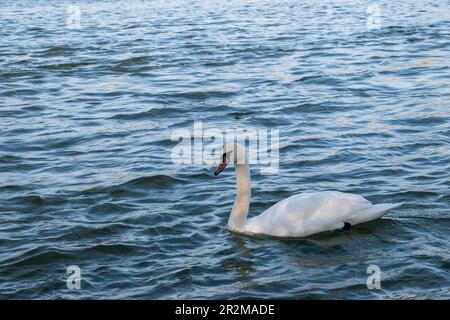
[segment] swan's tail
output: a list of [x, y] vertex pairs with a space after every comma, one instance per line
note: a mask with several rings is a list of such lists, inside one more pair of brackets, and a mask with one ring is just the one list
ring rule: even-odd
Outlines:
[[371, 207], [365, 210], [359, 212], [352, 217], [353, 218], [351, 224], [357, 224], [369, 221], [380, 218], [382, 216], [388, 211], [392, 209], [396, 208], [404, 204], [403, 202], [401, 203], [385, 203], [372, 205]]

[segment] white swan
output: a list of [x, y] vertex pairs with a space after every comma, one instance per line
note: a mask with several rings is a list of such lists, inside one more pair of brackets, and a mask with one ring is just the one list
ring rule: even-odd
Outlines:
[[221, 173], [232, 158], [235, 166], [237, 177], [237, 195], [228, 222], [228, 229], [235, 232], [250, 234], [260, 234], [281, 237], [305, 237], [320, 232], [341, 229], [347, 229], [354, 225], [379, 218], [387, 211], [403, 204], [401, 203], [393, 204], [387, 203], [374, 205], [363, 197], [352, 194], [333, 191], [327, 191], [314, 193], [296, 194], [277, 203], [256, 217], [247, 219], [251, 194], [250, 177], [248, 163], [244, 148], [239, 144], [227, 144], [223, 151], [221, 162], [214, 173], [216, 176]]

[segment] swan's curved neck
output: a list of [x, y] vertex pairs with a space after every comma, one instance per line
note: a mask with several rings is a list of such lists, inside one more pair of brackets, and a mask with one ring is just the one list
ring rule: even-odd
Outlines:
[[247, 216], [249, 208], [251, 195], [251, 191], [250, 176], [248, 164], [235, 164], [236, 173], [236, 177], [237, 191], [236, 198], [229, 218], [228, 225], [230, 229], [240, 230], [244, 227], [247, 222]]

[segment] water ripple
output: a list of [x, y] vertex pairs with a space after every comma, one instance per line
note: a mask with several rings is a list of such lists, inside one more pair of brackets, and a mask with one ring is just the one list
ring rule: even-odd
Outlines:
[[[447, 1], [378, 2], [381, 12], [381, 28], [367, 29], [367, 2], [358, 0], [321, 3], [289, 0], [273, 1], [124, 1], [76, 1], [82, 10], [80, 29], [67, 29], [67, 6], [71, 1], [0, 1], [0, 119], [0, 299], [95, 299], [113, 298], [136, 299], [258, 298], [315, 299], [450, 299], [449, 267], [450, 137], [449, 15]], [[259, 175], [259, 166], [252, 167], [252, 216], [294, 193], [329, 190], [358, 193], [374, 202], [402, 202], [406, 203], [381, 219], [344, 231], [329, 232], [302, 239], [275, 239], [268, 237], [248, 237], [228, 232], [226, 226], [235, 195], [234, 172], [229, 167], [220, 178], [214, 178], [208, 165], [173, 164], [171, 132], [176, 129], [193, 130], [193, 121], [202, 119], [206, 128], [231, 129], [235, 128], [280, 129], [280, 171], [274, 176]], [[82, 290], [67, 290], [67, 266], [79, 265], [82, 275]], [[366, 283], [370, 264], [379, 266], [382, 272], [381, 290], [368, 290]]]

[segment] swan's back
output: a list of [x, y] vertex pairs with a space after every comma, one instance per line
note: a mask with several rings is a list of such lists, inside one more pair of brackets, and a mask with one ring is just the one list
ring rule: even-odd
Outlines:
[[301, 237], [310, 235], [319, 232], [339, 229], [343, 227], [345, 221], [354, 224], [359, 223], [358, 214], [365, 212], [374, 206], [369, 201], [362, 197], [357, 195], [333, 191], [325, 191], [316, 193], [296, 194], [277, 203], [268, 209], [260, 215], [248, 220], [245, 232], [267, 234], [277, 236], [290, 236]]

